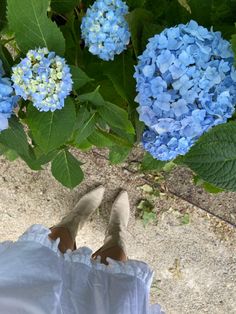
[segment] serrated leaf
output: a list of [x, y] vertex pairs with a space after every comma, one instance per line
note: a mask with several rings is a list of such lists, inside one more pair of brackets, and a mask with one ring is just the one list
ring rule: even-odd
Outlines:
[[72, 65], [71, 64], [70, 69], [72, 75], [73, 83], [73, 89], [76, 90], [82, 87], [88, 83], [94, 80], [90, 78], [89, 78], [85, 72], [83, 71], [78, 67]]
[[145, 153], [144, 157], [141, 164], [141, 169], [144, 171], [154, 170], [157, 171], [161, 171], [163, 168], [167, 163], [163, 161], [158, 160], [153, 158], [149, 153]]
[[132, 123], [129, 121], [127, 112], [125, 110], [114, 104], [109, 102], [105, 102], [104, 106], [98, 107], [98, 112], [103, 119], [110, 125], [123, 130], [131, 134], [135, 133]]
[[80, 2], [80, 0], [51, 0], [51, 6], [52, 10], [53, 10], [59, 13], [66, 13], [72, 11]]
[[235, 181], [236, 173], [236, 122], [229, 122], [226, 124], [218, 125], [203, 135], [184, 157], [181, 160], [184, 164], [188, 166], [205, 181], [210, 183], [219, 188], [234, 191], [236, 191], [236, 179]]
[[71, 153], [66, 150], [62, 150], [53, 160], [51, 166], [51, 170], [54, 177], [61, 183], [65, 186], [72, 189], [76, 186], [83, 180], [84, 176], [80, 166], [81, 164]]
[[11, 30], [15, 32], [16, 41], [21, 51], [26, 52], [31, 49], [34, 49], [38, 47], [47, 47], [49, 51], [55, 51], [58, 55], [63, 55], [65, 50], [65, 41], [63, 36], [56, 24], [51, 21], [47, 16], [47, 11], [49, 6], [50, 0], [25, 0], [21, 1], [17, 0], [7, 0], [8, 6], [8, 20]]
[[49, 152], [63, 145], [70, 136], [73, 130], [76, 117], [74, 103], [70, 98], [66, 98], [65, 105], [61, 110], [56, 110], [53, 112], [40, 112], [35, 108], [31, 105], [27, 110], [27, 122], [32, 132], [35, 141], [39, 146], [43, 152], [47, 154]]

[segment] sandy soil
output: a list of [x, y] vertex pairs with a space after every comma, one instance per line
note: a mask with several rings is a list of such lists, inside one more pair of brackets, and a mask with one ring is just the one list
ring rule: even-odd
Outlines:
[[[99, 247], [102, 243], [112, 201], [120, 188], [127, 188], [130, 197], [132, 212], [127, 239], [130, 258], [142, 260], [148, 263], [155, 271], [155, 276], [151, 291], [151, 301], [160, 303], [168, 314], [198, 314], [202, 313], [215, 314], [236, 314], [236, 234], [235, 229], [188, 203], [167, 193], [162, 193], [155, 200], [156, 221], [151, 221], [145, 228], [142, 219], [137, 218], [137, 205], [141, 199], [145, 199], [147, 195], [139, 188], [146, 184], [145, 177], [141, 173], [133, 174], [122, 166], [111, 166], [104, 158], [99, 156], [94, 152], [88, 153], [79, 153], [78, 157], [84, 162], [83, 168], [86, 175], [85, 181], [77, 188], [71, 191], [63, 187], [51, 176], [49, 167], [40, 172], [31, 171], [22, 161], [18, 160], [11, 163], [1, 156], [0, 158], [0, 241], [9, 240], [15, 240], [26, 228], [35, 223], [41, 223], [50, 227], [69, 211], [82, 194], [100, 183], [104, 184], [107, 189], [106, 195], [102, 206], [93, 216], [91, 220], [77, 236], [77, 246], [89, 245], [94, 250]], [[189, 223], [183, 223], [183, 217], [186, 213], [189, 218]], [[180, 179], [176, 177], [176, 182]]]

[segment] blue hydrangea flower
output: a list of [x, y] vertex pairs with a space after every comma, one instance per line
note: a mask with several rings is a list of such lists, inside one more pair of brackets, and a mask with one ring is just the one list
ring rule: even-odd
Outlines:
[[17, 102], [18, 98], [18, 96], [14, 96], [13, 94], [13, 90], [11, 82], [9, 78], [3, 77], [5, 73], [3, 68], [2, 66], [2, 62], [0, 59], [0, 131], [1, 131], [8, 128], [8, 120], [10, 117]]
[[190, 148], [202, 134], [214, 126], [226, 122], [232, 115], [235, 109], [236, 99], [236, 72], [233, 66], [233, 53], [229, 42], [223, 39], [220, 32], [214, 32], [198, 25], [194, 20], [185, 25], [181, 24], [175, 27], [169, 28], [150, 39], [146, 49], [140, 57], [134, 77], [136, 78], [138, 94], [136, 100], [139, 104], [138, 110], [140, 117], [147, 127], [143, 134], [143, 143], [144, 149], [151, 153], [154, 158], [165, 161], [173, 159], [177, 156], [186, 154]]
[[82, 37], [85, 41], [85, 45], [89, 47], [89, 51], [93, 54], [106, 61], [114, 59], [114, 55], [119, 54], [124, 50], [125, 50], [130, 40], [130, 34], [128, 24], [125, 19], [125, 15], [128, 13], [128, 8], [126, 4], [121, 0], [97, 0], [87, 11], [86, 16], [82, 20], [81, 29], [82, 33]]
[[53, 52], [49, 52], [47, 48], [41, 48], [29, 51], [24, 59], [22, 59], [20, 63], [13, 68], [12, 80], [14, 84], [15, 93], [25, 99], [31, 100], [36, 108], [41, 111], [53, 111], [57, 109], [61, 109], [64, 105], [64, 100], [70, 93], [72, 89], [72, 80], [69, 66], [66, 64], [65, 59], [58, 56]]

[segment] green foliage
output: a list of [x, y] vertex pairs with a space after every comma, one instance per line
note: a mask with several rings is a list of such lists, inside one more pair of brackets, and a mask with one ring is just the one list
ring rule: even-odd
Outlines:
[[118, 94], [127, 102], [128, 102], [132, 103], [135, 97], [135, 81], [133, 77], [135, 61], [131, 56], [129, 52], [124, 52], [123, 54], [116, 57], [114, 61], [108, 63], [104, 63], [103, 67], [103, 71], [106, 76], [110, 79], [114, 86]]
[[8, 20], [10, 28], [15, 32], [16, 39], [17, 43], [20, 48], [22, 52], [26, 52], [31, 49], [35, 49], [37, 47], [47, 47], [49, 50], [54, 51], [59, 55], [63, 55], [65, 48], [65, 41], [62, 34], [55, 24], [47, 16], [47, 12], [49, 5], [50, 0], [26, 0], [22, 1], [16, 0], [7, 0], [8, 6]]
[[[96, 113], [92, 113], [91, 116], [88, 111], [88, 119], [81, 121], [79, 122], [75, 132], [75, 142], [76, 144], [80, 144], [92, 134], [95, 128], [96, 122]], [[79, 113], [78, 118], [80, 118], [80, 114]], [[84, 115], [83, 118], [84, 120]], [[82, 115], [81, 116], [82, 118]]]
[[109, 156], [109, 160], [111, 163], [112, 164], [117, 164], [123, 162], [128, 156], [131, 150], [131, 148], [123, 147], [122, 148], [118, 146], [114, 146], [110, 148]]
[[1, 0], [0, 3], [0, 30], [5, 26], [7, 21], [6, 16], [6, 6], [7, 0]]
[[55, 11], [59, 13], [66, 13], [73, 10], [80, 2], [80, 0], [51, 0], [51, 7], [53, 11]]
[[27, 137], [22, 125], [19, 122], [16, 117], [12, 117], [9, 122], [9, 128], [5, 130], [0, 133], [0, 143], [6, 147], [8, 152], [9, 149], [14, 151], [27, 163], [30, 168], [34, 170], [38, 170], [41, 169], [41, 168], [34, 155], [33, 152], [32, 148], [28, 143]]
[[157, 216], [155, 212], [153, 212], [154, 206], [149, 200], [145, 199], [144, 199], [140, 201], [137, 207], [137, 208], [139, 211], [139, 216], [142, 220], [144, 227], [151, 223], [149, 222], [154, 222], [157, 218]]
[[136, 56], [140, 55], [142, 52], [144, 47], [142, 47], [142, 38], [144, 26], [147, 23], [152, 21], [153, 16], [151, 12], [145, 9], [139, 8], [137, 8], [131, 12], [127, 17], [128, 22], [130, 27], [131, 37], [132, 42], [133, 46]]
[[78, 99], [80, 102], [84, 102], [88, 103], [88, 102], [92, 104], [96, 107], [98, 108], [99, 107], [105, 106], [105, 102], [102, 96], [99, 92], [100, 85], [94, 91], [80, 95], [79, 94]]
[[76, 118], [75, 109], [73, 101], [69, 98], [67, 98], [65, 106], [61, 110], [57, 110], [53, 112], [40, 112], [35, 108], [31, 104], [27, 110], [27, 122], [29, 126], [33, 136], [33, 138], [36, 143], [45, 154], [63, 145], [69, 138], [71, 136]]
[[182, 158], [182, 163], [188, 166], [205, 181], [210, 183], [218, 188], [236, 191], [236, 183], [235, 179], [236, 173], [236, 122], [229, 122], [229, 123], [217, 126], [212, 129], [201, 137], [198, 141], [192, 148], [187, 155]]
[[109, 102], [105, 102], [104, 104], [105, 105], [98, 108], [98, 112], [103, 119], [110, 125], [117, 128], [121, 129], [129, 133], [134, 134], [134, 129], [131, 123], [128, 119], [128, 115], [126, 111], [118, 106]]
[[185, 213], [181, 218], [181, 220], [182, 224], [186, 225], [190, 223], [190, 217], [189, 213]]
[[87, 74], [78, 67], [74, 66], [70, 66], [71, 74], [72, 74], [73, 84], [73, 89], [76, 90], [80, 89], [81, 88], [88, 83], [93, 81], [93, 79], [89, 78]]
[[81, 164], [70, 152], [66, 150], [61, 150], [58, 154], [53, 160], [51, 166], [51, 170], [54, 177], [65, 186], [72, 189], [82, 181], [84, 176], [80, 166]]
[[193, 181], [196, 186], [200, 186], [204, 188], [205, 190], [206, 191], [210, 193], [215, 194], [222, 192], [223, 192], [223, 189], [218, 188], [211, 184], [205, 181], [200, 177], [197, 175], [196, 174], [193, 178]]
[[11, 68], [13, 64], [13, 60], [10, 54], [6, 48], [4, 48], [6, 47], [0, 44], [0, 60], [2, 61], [3, 67], [7, 75], [9, 75], [11, 72]]
[[149, 153], [145, 153], [144, 157], [141, 164], [141, 169], [144, 171], [148, 171], [152, 170], [159, 171], [163, 170], [163, 168], [167, 163], [168, 162], [161, 161], [153, 158]]
[[[136, 96], [134, 74], [134, 67], [137, 63], [137, 57], [144, 51], [149, 38], [161, 32], [165, 28], [188, 22], [191, 18], [209, 29], [212, 25], [215, 31], [221, 31], [224, 37], [231, 40], [233, 49], [236, 55], [236, 33], [235, 26], [236, 0], [126, 0], [130, 13], [126, 16], [131, 32], [131, 41], [126, 51], [115, 57], [114, 61], [105, 62], [90, 54], [81, 39], [80, 24], [86, 10], [94, 1], [68, 0], [1, 0], [0, 5], [0, 29], [1, 33], [0, 56], [6, 73], [10, 77], [12, 68], [28, 50], [40, 47], [46, 47], [59, 55], [63, 55], [70, 66], [73, 82], [73, 91], [66, 101], [65, 108], [52, 112], [40, 112], [28, 102], [21, 100], [15, 117], [10, 120], [10, 128], [0, 133], [0, 153], [12, 160], [20, 156], [33, 170], [39, 170], [44, 165], [52, 161], [52, 172], [56, 179], [71, 189], [82, 181], [83, 175], [79, 161], [69, 152], [70, 148], [85, 150], [95, 147], [109, 149], [109, 159], [112, 164], [123, 162], [128, 156], [134, 144], [139, 143], [144, 129], [144, 124], [139, 121], [136, 104], [134, 100]], [[177, 158], [174, 162], [168, 163], [154, 159], [150, 154], [146, 153], [141, 165], [142, 171], [169, 171], [178, 163], [187, 165], [196, 172], [195, 183], [202, 186], [210, 193], [220, 192], [222, 188], [236, 191], [234, 176], [236, 175], [235, 124], [232, 122], [226, 125], [218, 126], [202, 137], [186, 156]], [[146, 208], [142, 215], [145, 224], [154, 219], [156, 214]]]

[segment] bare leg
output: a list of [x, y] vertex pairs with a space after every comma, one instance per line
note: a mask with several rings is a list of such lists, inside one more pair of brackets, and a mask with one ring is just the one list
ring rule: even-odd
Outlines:
[[92, 257], [94, 260], [97, 256], [101, 256], [101, 263], [108, 265], [108, 264], [106, 260], [107, 257], [111, 258], [115, 260], [124, 262], [127, 261], [127, 257], [122, 249], [118, 246], [114, 246], [102, 252], [98, 252], [102, 249], [102, 247], [93, 254]]
[[55, 239], [60, 238], [59, 249], [62, 253], [65, 253], [67, 249], [69, 249], [73, 250], [76, 248], [75, 245], [75, 240], [73, 240], [68, 229], [63, 227], [53, 227], [49, 229], [52, 231], [51, 234], [47, 235], [53, 240], [57, 240]]

